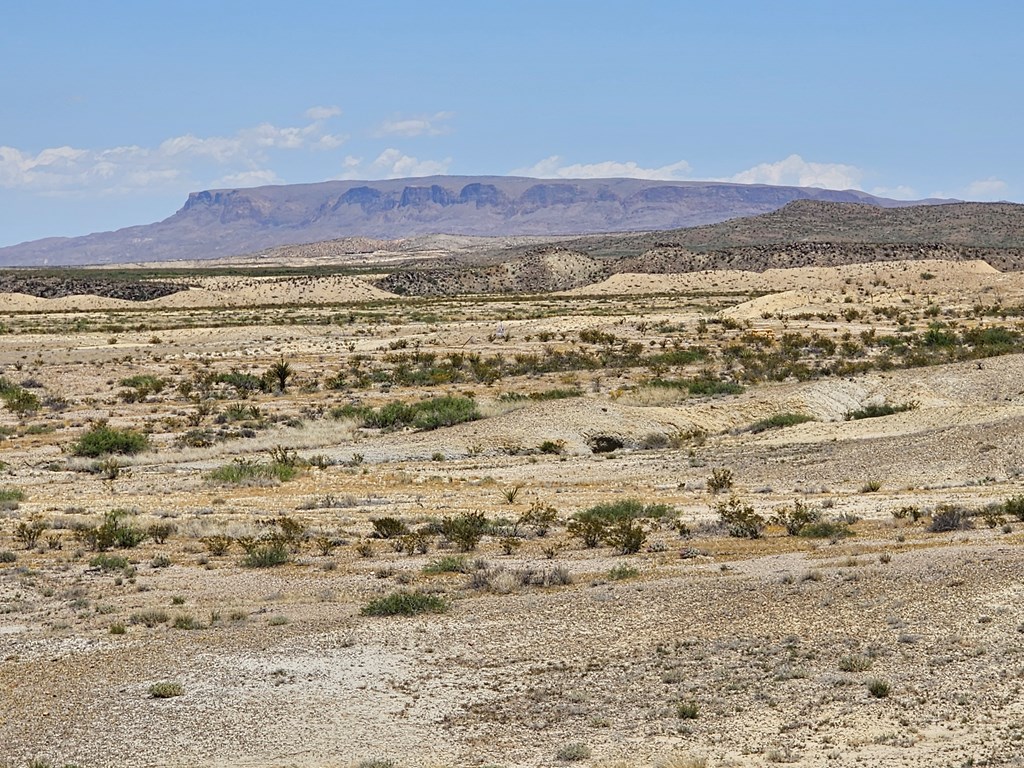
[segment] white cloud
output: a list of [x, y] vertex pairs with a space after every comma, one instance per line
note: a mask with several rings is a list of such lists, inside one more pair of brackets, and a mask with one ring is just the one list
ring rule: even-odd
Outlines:
[[440, 175], [447, 173], [448, 168], [452, 162], [451, 157], [441, 161], [427, 160], [419, 160], [418, 158], [403, 154], [400, 150], [393, 148], [387, 148], [371, 164], [370, 169], [377, 175], [383, 174], [384, 178], [398, 178]]
[[245, 171], [226, 175], [214, 182], [213, 186], [222, 187], [252, 187], [283, 183], [282, 179], [273, 171], [268, 169]]
[[340, 112], [336, 107], [314, 107], [306, 114], [317, 117], [306, 125], [281, 127], [266, 123], [242, 129], [232, 135], [201, 137], [191, 133], [169, 138], [151, 148], [132, 145], [95, 149], [74, 148], [67, 146], [46, 148], [34, 154], [14, 147], [0, 146], [0, 187], [46, 194], [122, 194], [148, 188], [215, 185], [241, 186], [282, 182], [268, 166], [272, 154], [280, 152], [301, 152], [337, 149], [347, 141], [347, 136], [327, 132], [323, 120]]
[[378, 136], [397, 135], [411, 137], [426, 135], [438, 135], [450, 132], [451, 128], [445, 123], [455, 116], [453, 112], [441, 111], [430, 115], [401, 119], [385, 120], [374, 134]]
[[798, 155], [793, 154], [783, 160], [773, 163], [763, 163], [721, 180], [736, 183], [812, 187], [819, 187], [838, 190], [851, 189], [859, 189], [864, 173], [857, 167], [845, 164], [808, 162]]
[[1008, 190], [1008, 185], [1006, 182], [991, 176], [990, 178], [982, 180], [977, 180], [968, 184], [963, 193], [967, 199], [986, 201], [1005, 199], [1005, 194]]
[[342, 114], [342, 110], [336, 106], [314, 106], [305, 111], [305, 115], [308, 119], [316, 121], [326, 120]]
[[880, 186], [872, 188], [870, 191], [872, 195], [893, 199], [902, 200], [910, 200], [919, 199], [919, 195], [915, 189], [906, 185], [899, 185], [894, 187], [890, 187]]
[[607, 161], [589, 164], [564, 164], [561, 157], [556, 155], [544, 159], [531, 166], [510, 171], [511, 175], [538, 178], [584, 179], [591, 178], [630, 178], [660, 180], [683, 180], [688, 179], [692, 169], [688, 162], [682, 161], [656, 168], [642, 168], [635, 162]]

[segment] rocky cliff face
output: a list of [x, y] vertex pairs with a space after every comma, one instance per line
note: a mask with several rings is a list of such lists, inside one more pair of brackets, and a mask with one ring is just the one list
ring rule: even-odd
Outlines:
[[179, 211], [163, 222], [77, 238], [52, 238], [0, 249], [0, 265], [57, 265], [210, 258], [243, 254], [275, 246], [355, 236], [392, 239], [427, 234], [458, 234], [487, 236], [546, 235], [655, 230], [698, 225], [769, 212], [795, 200], [855, 202], [888, 207], [908, 204], [879, 198], [861, 192], [700, 182], [673, 182], [626, 179], [548, 181], [507, 177], [433, 177], [382, 181], [337, 181], [314, 184], [193, 192]]

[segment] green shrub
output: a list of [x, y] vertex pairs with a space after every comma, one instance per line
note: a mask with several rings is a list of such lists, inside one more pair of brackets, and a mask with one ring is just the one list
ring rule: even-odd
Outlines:
[[483, 535], [487, 532], [489, 525], [483, 512], [466, 512], [454, 517], [445, 517], [441, 523], [441, 533], [462, 551], [470, 551], [475, 549]]
[[588, 510], [576, 514], [569, 522], [567, 527], [568, 533], [571, 537], [580, 538], [588, 549], [597, 547], [605, 535], [608, 525], [608, 520]]
[[403, 590], [372, 600], [362, 609], [361, 614], [369, 616], [413, 616], [426, 613], [444, 613], [448, 607], [447, 602], [441, 597], [420, 592], [411, 592]]
[[100, 554], [93, 557], [90, 561], [90, 567], [97, 568], [103, 571], [116, 571], [123, 570], [129, 566], [129, 561], [123, 556], [104, 554]]
[[13, 563], [17, 561], [17, 554], [9, 550], [0, 550], [0, 563], [5, 564]]
[[374, 529], [372, 536], [375, 538], [388, 539], [396, 538], [409, 534], [409, 527], [402, 521], [393, 517], [384, 517], [382, 518], [370, 518]]
[[785, 527], [788, 534], [792, 536], [799, 535], [806, 526], [820, 521], [821, 515], [820, 510], [812, 508], [797, 499], [792, 508], [787, 508], [777, 513], [773, 519], [773, 523]]
[[854, 535], [853, 532], [847, 524], [836, 521], [816, 521], [807, 524], [800, 528], [798, 535], [803, 538], [812, 538], [829, 539], [834, 541]]
[[16, 526], [14, 535], [15, 539], [22, 543], [27, 551], [34, 548], [39, 538], [46, 529], [45, 523], [40, 520], [30, 520], [28, 521], [20, 521]]
[[968, 511], [961, 507], [948, 504], [942, 504], [937, 506], [931, 517], [931, 522], [928, 529], [931, 532], [947, 532], [968, 529], [972, 527]]
[[915, 409], [918, 407], [918, 403], [912, 402], [903, 404], [892, 404], [870, 405], [860, 409], [847, 412], [844, 416], [844, 420], [858, 420], [868, 418], [882, 417]]
[[677, 706], [677, 716], [681, 719], [697, 719], [699, 716], [699, 706], [694, 702], [680, 702]]
[[202, 624], [189, 614], [183, 614], [176, 616], [173, 622], [173, 626], [175, 629], [188, 630], [196, 630], [202, 628]]
[[755, 512], [753, 507], [742, 503], [737, 497], [733, 496], [729, 500], [720, 502], [712, 508], [718, 514], [721, 524], [725, 526], [729, 535], [734, 537], [756, 539], [761, 537], [766, 523], [765, 519], [759, 514]]
[[427, 574], [456, 573], [466, 574], [470, 573], [472, 569], [468, 559], [464, 556], [448, 555], [430, 562], [423, 567], [423, 572]]
[[147, 436], [135, 430], [114, 428], [104, 424], [99, 424], [84, 433], [72, 447], [72, 455], [95, 458], [110, 454], [133, 455], [143, 452], [149, 448], [149, 440]]
[[1019, 494], [1007, 499], [1004, 503], [1004, 509], [1006, 513], [1015, 517], [1020, 521], [1024, 521], [1024, 495]]
[[96, 527], [82, 526], [78, 527], [75, 532], [76, 536], [87, 543], [92, 550], [103, 551], [113, 548], [134, 548], [146, 538], [147, 533], [137, 527], [127, 520], [130, 513], [123, 509], [111, 510], [105, 514], [103, 523]]
[[140, 624], [149, 628], [153, 628], [170, 620], [166, 611], [158, 609], [146, 609], [132, 614], [129, 618], [129, 622], [134, 625]]
[[238, 458], [231, 463], [212, 470], [205, 475], [205, 479], [213, 484], [244, 486], [283, 482], [293, 479], [298, 473], [298, 468], [294, 463], [270, 462], [256, 462], [248, 459]]
[[556, 759], [566, 762], [575, 762], [588, 759], [591, 755], [591, 750], [582, 743], [577, 742], [564, 745], [557, 750], [555, 755]]
[[711, 475], [707, 480], [707, 488], [711, 493], [716, 494], [730, 489], [733, 484], [733, 474], [731, 470], [727, 468], [714, 468]]
[[885, 698], [889, 696], [891, 692], [891, 685], [887, 681], [879, 679], [874, 679], [868, 682], [867, 686], [869, 694], [875, 698]]
[[647, 537], [647, 532], [639, 522], [633, 519], [625, 519], [617, 522], [606, 531], [604, 541], [618, 551], [621, 555], [634, 554], [641, 549]]
[[284, 541], [279, 539], [264, 542], [249, 548], [242, 562], [244, 566], [255, 568], [263, 568], [279, 566], [287, 563], [290, 559], [290, 553]]
[[752, 433], [757, 434], [768, 430], [788, 427], [815, 420], [812, 416], [806, 414], [794, 412], [788, 412], [784, 413], [780, 413], [754, 423], [747, 429]]
[[25, 501], [26, 495], [22, 489], [9, 486], [0, 488], [0, 511], [10, 511], [17, 510], [21, 502]]
[[863, 672], [869, 670], [873, 665], [873, 661], [870, 657], [860, 654], [844, 655], [839, 661], [839, 669], [845, 672]]
[[608, 573], [608, 577], [613, 580], [624, 580], [634, 578], [639, 576], [639, 570], [631, 566], [625, 565], [619, 565], [612, 568]]
[[613, 523], [625, 520], [634, 520], [640, 518], [664, 518], [672, 516], [674, 511], [671, 506], [664, 504], [645, 504], [636, 498], [627, 498], [621, 500], [599, 504], [590, 507], [586, 512], [604, 520], [609, 523]]
[[177, 697], [184, 693], [183, 687], [180, 683], [172, 682], [159, 682], [150, 686], [149, 691], [151, 697], [160, 699]]

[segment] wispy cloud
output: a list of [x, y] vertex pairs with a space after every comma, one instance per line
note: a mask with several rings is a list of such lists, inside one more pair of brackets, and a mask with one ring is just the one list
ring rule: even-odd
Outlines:
[[450, 132], [452, 128], [447, 124], [454, 116], [454, 112], [441, 111], [430, 115], [424, 115], [406, 118], [397, 118], [384, 121], [375, 132], [375, 136], [397, 135], [407, 137], [413, 137], [425, 135], [439, 135]]
[[1009, 188], [1008, 184], [1004, 181], [994, 177], [990, 177], [986, 179], [974, 181], [967, 185], [964, 191], [966, 199], [981, 201], [990, 201], [1004, 199]]
[[760, 164], [721, 180], [737, 183], [811, 187], [818, 187], [841, 190], [848, 189], [860, 189], [864, 174], [862, 170], [852, 165], [836, 163], [822, 163], [805, 161], [800, 155], [793, 154], [778, 162]]
[[451, 157], [440, 160], [421, 159], [406, 154], [395, 148], [387, 148], [368, 164], [364, 163], [362, 158], [349, 155], [344, 159], [342, 172], [336, 178], [343, 179], [367, 179], [421, 177], [446, 174], [452, 162]]
[[273, 153], [330, 150], [343, 145], [348, 137], [328, 131], [326, 121], [341, 111], [334, 107], [314, 107], [306, 112], [311, 121], [305, 125], [281, 127], [266, 123], [242, 129], [230, 136], [197, 136], [192, 133], [169, 138], [152, 148], [133, 145], [94, 149], [86, 149], [67, 146], [47, 148], [35, 153], [0, 145], [0, 187], [46, 194], [120, 194], [174, 184], [211, 184], [243, 186], [281, 181], [269, 167]]
[[560, 156], [555, 155], [544, 159], [531, 166], [512, 170], [510, 175], [538, 178], [584, 179], [591, 178], [630, 178], [660, 180], [683, 180], [688, 179], [692, 169], [688, 162], [682, 161], [656, 168], [644, 168], [633, 162], [606, 161], [588, 164], [565, 164]]
[[880, 186], [873, 187], [870, 191], [871, 194], [882, 197], [900, 200], [911, 200], [918, 199], [920, 196], [914, 188], [906, 185], [899, 185], [894, 187]]

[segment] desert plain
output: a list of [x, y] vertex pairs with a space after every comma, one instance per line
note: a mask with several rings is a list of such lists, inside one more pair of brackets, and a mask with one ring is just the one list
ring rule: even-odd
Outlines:
[[0, 412], [0, 766], [438, 767], [447, 766], [943, 766], [1024, 765], [1024, 446], [1023, 276], [968, 258], [665, 274], [621, 273], [561, 292], [423, 297], [389, 294], [370, 273], [193, 272], [185, 289], [146, 302], [87, 295], [42, 298], [14, 293], [0, 295], [0, 367], [7, 407]]

